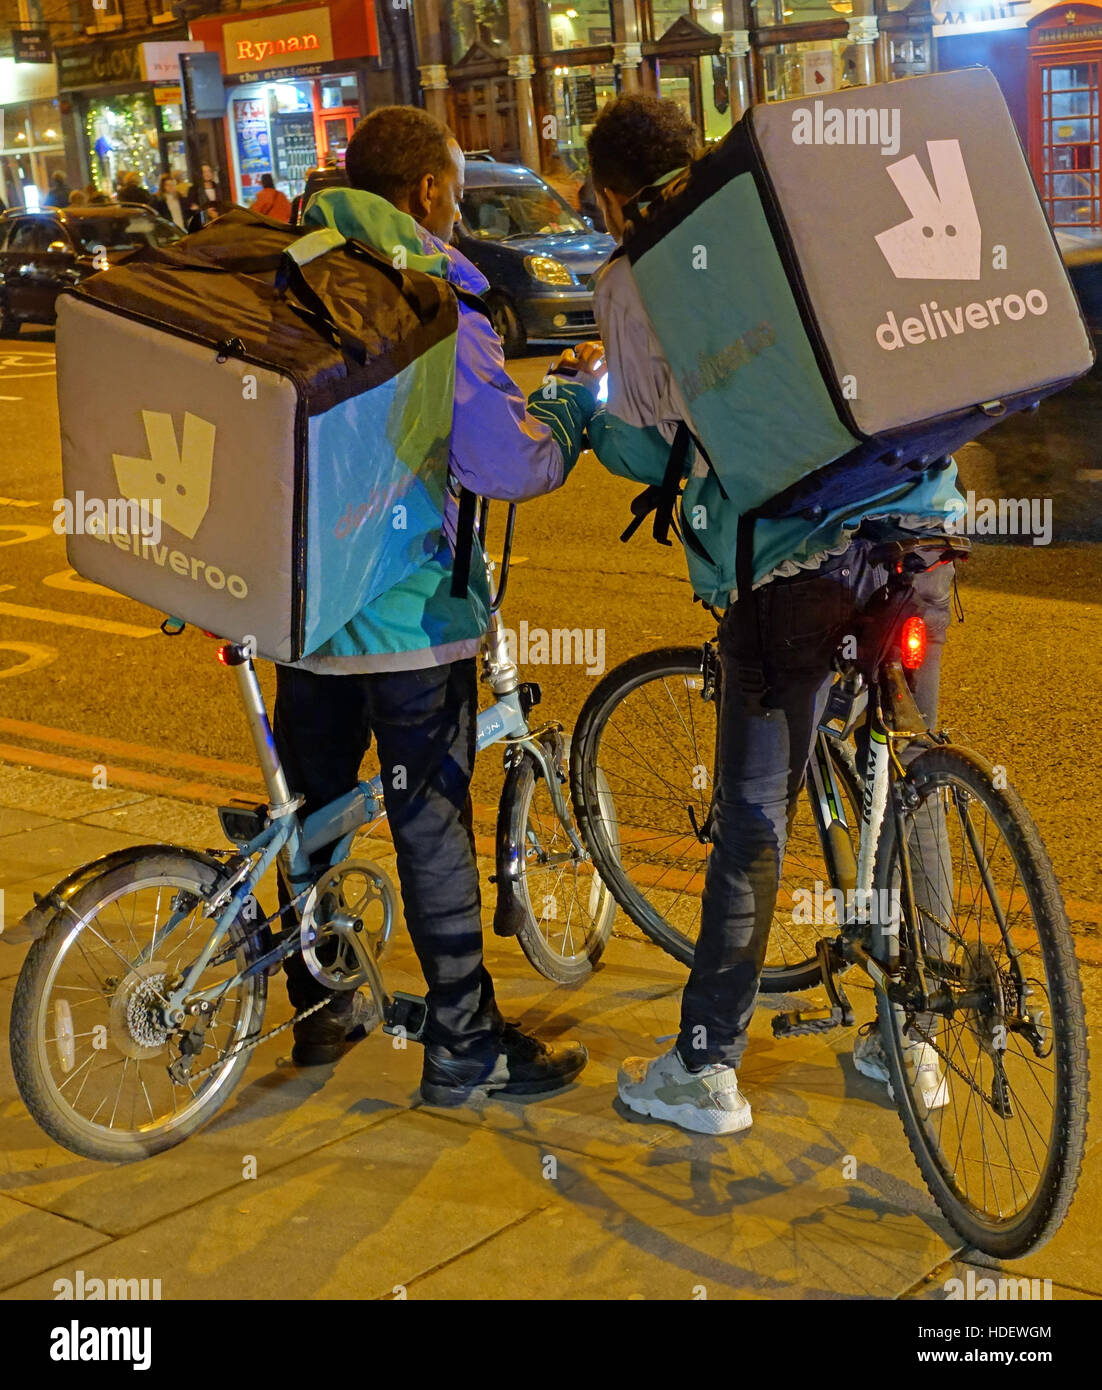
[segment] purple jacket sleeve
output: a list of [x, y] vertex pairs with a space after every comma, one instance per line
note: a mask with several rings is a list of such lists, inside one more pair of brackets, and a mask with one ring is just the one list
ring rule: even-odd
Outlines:
[[563, 483], [565, 474], [563, 454], [548, 425], [529, 414], [525, 398], [507, 374], [500, 340], [484, 315], [461, 304], [457, 340], [455, 396], [450, 465], [457, 482], [483, 497], [518, 502], [553, 491]]

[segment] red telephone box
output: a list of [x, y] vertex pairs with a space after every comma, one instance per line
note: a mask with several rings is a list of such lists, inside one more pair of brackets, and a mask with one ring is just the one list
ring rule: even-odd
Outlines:
[[1080, 236], [1102, 231], [1102, 199], [1100, 195], [1100, 85], [1102, 81], [1102, 8], [1092, 5], [1064, 4], [1044, 12], [1029, 22], [1029, 107], [1030, 161], [1048, 215], [1055, 229]]

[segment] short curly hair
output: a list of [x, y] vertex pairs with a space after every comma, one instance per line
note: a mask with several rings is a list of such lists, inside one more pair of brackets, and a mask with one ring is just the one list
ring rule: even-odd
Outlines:
[[675, 101], [638, 94], [629, 94], [615, 99], [602, 109], [587, 138], [589, 164], [594, 183], [629, 198], [663, 176], [690, 163], [699, 151], [700, 139], [695, 126]]
[[428, 172], [441, 178], [453, 162], [448, 142], [453, 138], [447, 126], [421, 108], [395, 105], [376, 108], [357, 125], [346, 150], [345, 167], [350, 186], [377, 194], [393, 202], [408, 195]]

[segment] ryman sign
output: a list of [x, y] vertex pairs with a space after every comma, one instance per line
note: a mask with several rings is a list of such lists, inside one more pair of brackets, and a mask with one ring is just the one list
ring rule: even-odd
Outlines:
[[331, 61], [334, 57], [329, 10], [325, 7], [284, 14], [271, 14], [248, 20], [226, 24], [223, 28], [225, 70], [227, 74], [239, 74], [304, 63], [320, 63]]

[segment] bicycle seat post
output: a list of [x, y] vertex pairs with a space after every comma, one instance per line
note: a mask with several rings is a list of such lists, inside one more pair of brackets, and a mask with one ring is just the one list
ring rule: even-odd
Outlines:
[[254, 747], [263, 775], [269, 798], [269, 813], [274, 818], [293, 810], [299, 801], [292, 797], [275, 745], [273, 734], [264, 699], [252, 660], [247, 648], [231, 643], [225, 643], [219, 648], [218, 659], [234, 672]]

